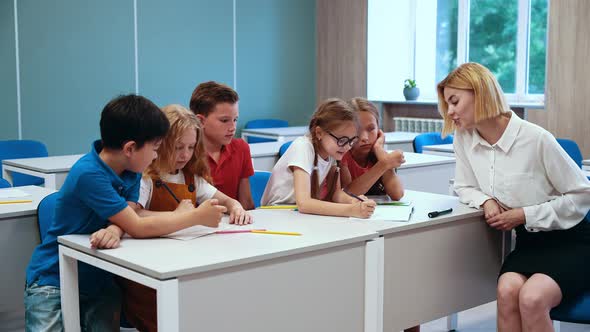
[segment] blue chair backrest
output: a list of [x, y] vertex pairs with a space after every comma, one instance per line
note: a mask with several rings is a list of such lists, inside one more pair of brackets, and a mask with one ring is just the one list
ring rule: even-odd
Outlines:
[[261, 203], [261, 199], [269, 179], [271, 175], [271, 172], [265, 171], [255, 171], [253, 176], [250, 177], [250, 182], [252, 197], [254, 201], [255, 207], [259, 207]]
[[[31, 140], [5, 140], [0, 142], [0, 160], [25, 158], [44, 157], [48, 157], [48, 152], [46, 147], [42, 142]], [[29, 175], [12, 172], [13, 182], [13, 186], [36, 185], [42, 185], [44, 182], [42, 178], [34, 177]], [[0, 171], [2, 166], [0, 164]]]
[[556, 307], [551, 310], [550, 315], [551, 319], [559, 321], [566, 322], [582, 324], [590, 324], [590, 291], [586, 291], [585, 293], [573, 299], [568, 302], [562, 302]]
[[[245, 125], [244, 129], [267, 128], [288, 127], [288, 121], [276, 119], [260, 119], [248, 121]], [[276, 140], [263, 138], [255, 137], [247, 137], [247, 143], [257, 143], [274, 141]]]
[[575, 141], [567, 139], [559, 138], [557, 138], [557, 141], [560, 145], [581, 169], [582, 167], [582, 162], [583, 158], [580, 150], [579, 147]]
[[413, 143], [414, 152], [418, 153], [422, 153], [423, 149], [422, 150], [423, 146], [429, 145], [452, 144], [453, 142], [453, 135], [449, 135], [443, 139], [439, 132], [430, 132], [424, 133], [418, 135], [414, 138]]
[[11, 186], [11, 184], [6, 180], [2, 178], [0, 178], [0, 188], [10, 188]]
[[281, 146], [279, 150], [279, 158], [283, 156], [283, 154], [287, 151], [290, 146], [292, 142], [293, 141], [289, 141], [281, 145]]
[[58, 192], [55, 192], [45, 197], [38, 205], [37, 212], [39, 231], [41, 242], [42, 242], [46, 235], [55, 217], [55, 210], [56, 200]]

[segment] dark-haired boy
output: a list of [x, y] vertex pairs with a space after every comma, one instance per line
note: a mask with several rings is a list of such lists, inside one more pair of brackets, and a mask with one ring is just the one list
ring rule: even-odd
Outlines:
[[193, 93], [190, 100], [190, 108], [199, 118], [203, 127], [205, 148], [208, 154], [208, 159], [214, 186], [228, 196], [239, 201], [243, 208], [247, 210], [255, 208], [250, 189], [249, 177], [254, 174], [249, 146], [244, 140], [234, 138], [237, 121], [239, 115], [238, 104], [239, 96], [231, 87], [212, 81], [198, 84]]
[[[135, 237], [153, 237], [173, 232], [193, 225], [204, 216], [218, 215], [217, 224], [207, 225], [216, 227], [226, 207], [218, 206], [215, 201], [205, 201], [198, 209], [182, 204], [175, 212], [139, 217], [136, 212], [141, 173], [157, 155], [156, 151], [163, 137], [169, 129], [169, 122], [159, 108], [146, 98], [134, 95], [117, 97], [108, 103], [102, 111], [100, 123], [101, 140], [93, 143], [91, 152], [82, 157], [72, 168], [56, 199], [55, 218], [39, 246], [35, 249], [27, 269], [24, 299], [26, 312], [25, 317], [27, 331], [63, 331], [61, 312], [58, 249], [57, 236], [71, 234], [91, 234], [90, 241], [92, 246], [98, 248], [116, 248], [124, 231]], [[110, 274], [80, 262], [78, 269], [80, 301], [80, 321], [84, 331], [118, 331], [120, 304], [120, 293]]]

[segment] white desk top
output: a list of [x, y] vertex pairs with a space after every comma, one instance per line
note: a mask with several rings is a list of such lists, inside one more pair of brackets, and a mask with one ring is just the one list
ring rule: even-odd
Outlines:
[[[5, 191], [8, 189], [18, 189], [30, 194], [30, 196], [14, 198], [16, 200], [32, 200], [32, 203], [0, 204], [0, 222], [4, 219], [23, 216], [34, 215], [37, 213], [37, 208], [40, 201], [45, 197], [54, 191], [42, 187], [34, 186], [23, 186], [21, 187], [0, 189], [0, 191]], [[2, 199], [6, 201], [10, 199]]]
[[[429, 226], [442, 224], [462, 219], [473, 217], [483, 216], [483, 210], [477, 210], [459, 202], [458, 197], [406, 190], [402, 201], [412, 202], [414, 209], [409, 222], [371, 221], [356, 221], [357, 223], [365, 225], [381, 235], [394, 233]], [[434, 218], [429, 218], [427, 214], [433, 211], [439, 211], [448, 209], [453, 207], [453, 212]]]
[[290, 127], [268, 128], [263, 128], [243, 129], [242, 132], [245, 133], [260, 134], [277, 136], [301, 136], [305, 135], [308, 131], [308, 126], [294, 126]]
[[414, 138], [420, 133], [406, 132], [386, 132], [385, 135], [385, 142], [386, 144], [397, 143], [408, 143], [413, 142]]
[[454, 153], [454, 149], [453, 144], [440, 144], [438, 145], [431, 145], [423, 146], [423, 150], [437, 151], [442, 152]]
[[453, 157], [442, 156], [417, 153], [408, 152], [404, 152], [404, 155], [406, 162], [399, 167], [399, 169], [405, 169], [409, 168], [431, 166], [436, 165], [451, 164], [455, 164], [455, 158]]
[[84, 154], [79, 154], [77, 155], [70, 155], [46, 157], [34, 158], [12, 159], [2, 160], [3, 164], [22, 168], [43, 173], [52, 173], [69, 172], [74, 163], [80, 159]]
[[280, 147], [287, 142], [264, 142], [260, 143], [255, 143], [249, 144], [252, 159], [253, 158], [259, 157], [274, 156], [278, 156]]
[[343, 218], [325, 217], [301, 214], [291, 210], [254, 210], [253, 214], [256, 227], [265, 228], [269, 230], [301, 232], [302, 236], [271, 235], [250, 233], [232, 234], [214, 234], [187, 241], [160, 238], [140, 240], [127, 238], [122, 241], [120, 248], [109, 250], [90, 250], [88, 235], [71, 235], [59, 237], [59, 243], [83, 252], [89, 253], [102, 259], [131, 269], [158, 279], [166, 279], [276, 258], [349, 244], [375, 238], [376, 233], [360, 224], [350, 223], [342, 223]]

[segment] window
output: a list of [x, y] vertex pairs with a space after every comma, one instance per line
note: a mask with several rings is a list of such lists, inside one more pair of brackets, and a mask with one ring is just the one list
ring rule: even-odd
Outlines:
[[[400, 89], [391, 84], [402, 80], [402, 76], [415, 78], [421, 90], [420, 100], [436, 100], [435, 85], [459, 64], [472, 61], [482, 63], [495, 74], [510, 102], [542, 102], [545, 86], [545, 79], [547, 14], [548, 0], [400, 0], [396, 1], [380, 0], [369, 0], [367, 96], [373, 100], [403, 100]], [[407, 44], [410, 51], [402, 51]], [[373, 61], [379, 57], [382, 61]]]

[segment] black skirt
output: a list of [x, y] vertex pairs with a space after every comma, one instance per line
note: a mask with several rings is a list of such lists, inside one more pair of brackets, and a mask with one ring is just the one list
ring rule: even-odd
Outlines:
[[561, 289], [564, 301], [570, 300], [579, 294], [590, 289], [590, 222], [586, 219], [568, 230], [557, 230], [542, 232], [527, 232], [523, 225], [516, 227], [516, 241], [515, 250], [508, 255], [502, 267], [499, 275], [508, 272], [515, 272], [529, 277], [536, 273], [544, 274], [550, 277], [558, 284]]

